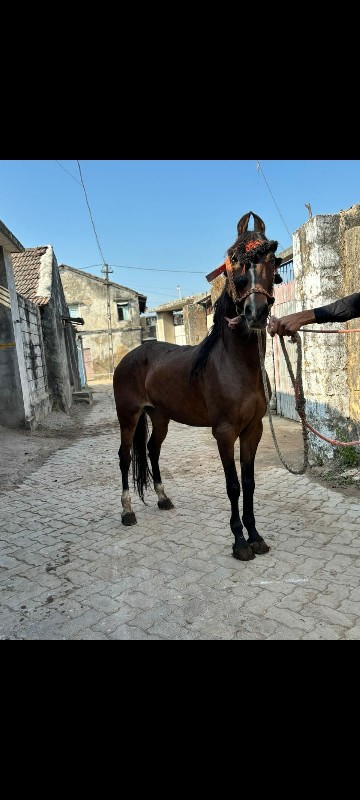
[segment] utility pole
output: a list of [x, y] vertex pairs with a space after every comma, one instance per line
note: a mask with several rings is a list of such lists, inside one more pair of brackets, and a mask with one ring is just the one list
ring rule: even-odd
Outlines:
[[182, 299], [181, 288], [180, 286], [177, 286], [177, 289], [179, 293], [179, 298]]
[[112, 273], [113, 271], [106, 262], [102, 268], [102, 272], [105, 273], [106, 292], [107, 300], [107, 314], [108, 334], [109, 356], [109, 377], [111, 378], [113, 374], [114, 370], [113, 338], [112, 333], [111, 301], [110, 296], [110, 290], [109, 273]]

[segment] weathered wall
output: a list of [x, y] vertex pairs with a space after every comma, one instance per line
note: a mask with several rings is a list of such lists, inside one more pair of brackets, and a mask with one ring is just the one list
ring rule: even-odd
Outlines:
[[[18, 319], [17, 298], [10, 255], [0, 245], [0, 424], [10, 427], [17, 427], [29, 424], [31, 416], [30, 398], [26, 383], [26, 374], [21, 333], [17, 328], [18, 324], [13, 321]], [[22, 366], [23, 376], [19, 372]]]
[[[109, 365], [109, 336], [107, 331], [103, 331], [98, 333], [93, 332], [92, 334], [82, 333], [82, 340], [84, 349], [90, 348], [94, 375], [95, 380], [105, 377], [108, 378], [111, 373]], [[115, 367], [126, 354], [140, 344], [138, 332], [128, 329], [125, 331], [113, 331], [112, 340], [113, 345], [114, 363]]]
[[35, 425], [50, 412], [50, 405], [47, 387], [47, 381], [44, 348], [42, 333], [40, 312], [39, 307], [20, 295], [18, 295], [19, 325], [22, 337], [26, 374], [26, 379], [29, 391], [31, 411], [32, 425]]
[[211, 297], [212, 307], [215, 303], [220, 296], [225, 286], [226, 280], [223, 274], [221, 274], [212, 282], [211, 287]]
[[55, 256], [53, 253], [52, 270], [52, 292], [50, 301], [45, 305], [41, 306], [41, 315], [50, 399], [52, 406], [58, 407], [67, 412], [72, 404], [72, 392], [81, 390], [76, 340], [76, 335], [71, 324], [63, 321], [62, 317], [68, 317], [69, 313]]
[[[359, 334], [347, 335], [312, 333], [301, 333], [303, 344], [303, 378], [307, 417], [310, 423], [326, 437], [347, 440], [360, 439], [360, 383], [358, 366], [360, 341]], [[336, 215], [317, 216], [310, 219], [294, 234], [294, 270], [296, 285], [297, 310], [325, 305], [345, 295], [360, 290], [357, 278], [360, 250], [360, 204]], [[311, 450], [318, 455], [334, 456], [334, 448], [310, 433]], [[359, 327], [359, 320], [346, 323], [333, 323], [318, 327], [333, 328]]]
[[[65, 294], [67, 304], [79, 304], [79, 316], [85, 320], [81, 332], [84, 349], [90, 347], [95, 379], [109, 376], [112, 372], [111, 365], [110, 339], [108, 329], [107, 287], [104, 280], [80, 274], [75, 271], [61, 268], [61, 279]], [[126, 353], [140, 345], [142, 341], [138, 295], [125, 287], [120, 287], [110, 283], [109, 289], [114, 367], [121, 360]], [[117, 302], [128, 302], [130, 320], [118, 321]]]
[[186, 343], [192, 345], [196, 345], [204, 339], [207, 334], [206, 315], [206, 311], [204, 307], [197, 303], [193, 303], [184, 306], [183, 313], [185, 331]]
[[[344, 285], [342, 293], [344, 295], [359, 291], [360, 285], [359, 275], [360, 265], [360, 204], [347, 211], [340, 212], [340, 230], [343, 249], [342, 257], [346, 266], [344, 273]], [[344, 336], [346, 349], [349, 396], [349, 413], [350, 419], [360, 422], [360, 371], [359, 367], [360, 353], [360, 334], [355, 333]], [[360, 328], [360, 319], [354, 319], [345, 325], [350, 328]]]

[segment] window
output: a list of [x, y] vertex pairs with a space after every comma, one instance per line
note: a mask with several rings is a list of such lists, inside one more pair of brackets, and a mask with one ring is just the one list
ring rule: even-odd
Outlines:
[[292, 259], [283, 262], [278, 269], [278, 273], [282, 278], [284, 284], [288, 283], [294, 279], [294, 271], [293, 260]]
[[125, 302], [118, 302], [117, 305], [118, 321], [126, 321], [130, 320], [130, 310], [129, 303]]
[[68, 304], [69, 313], [70, 317], [75, 318], [81, 317], [80, 316], [80, 314], [79, 303], [75, 303], [73, 304]]

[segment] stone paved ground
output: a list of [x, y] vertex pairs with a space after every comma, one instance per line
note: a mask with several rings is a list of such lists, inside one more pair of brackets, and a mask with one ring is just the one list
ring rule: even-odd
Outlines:
[[[230, 555], [233, 539], [229, 526], [229, 505], [218, 451], [209, 431], [171, 423], [161, 456], [162, 474], [165, 488], [177, 508], [168, 512], [157, 509], [155, 492], [148, 493], [146, 507], [135, 495], [132, 502], [139, 523], [130, 529], [121, 525], [120, 483], [117, 456], [119, 438], [110, 388], [96, 387], [94, 405], [85, 409], [81, 433], [60, 447], [15, 486], [0, 493], [0, 638], [14, 640], [152, 639], [157, 640], [360, 639], [360, 501], [315, 483], [311, 475], [297, 477], [287, 472], [280, 464], [269, 436], [267, 419], [256, 462], [255, 510], [258, 530], [272, 547], [270, 553], [243, 564]], [[300, 425], [276, 419], [280, 443], [291, 460], [301, 447]]]

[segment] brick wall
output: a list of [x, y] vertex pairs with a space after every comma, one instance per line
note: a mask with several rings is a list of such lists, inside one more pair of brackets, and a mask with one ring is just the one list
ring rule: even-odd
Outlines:
[[20, 325], [24, 352], [26, 373], [29, 390], [32, 417], [37, 421], [49, 412], [50, 408], [47, 386], [47, 381], [40, 313], [39, 308], [24, 297], [18, 294], [17, 297], [18, 301]]

